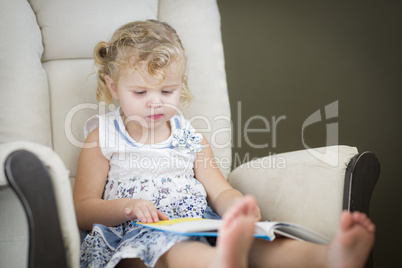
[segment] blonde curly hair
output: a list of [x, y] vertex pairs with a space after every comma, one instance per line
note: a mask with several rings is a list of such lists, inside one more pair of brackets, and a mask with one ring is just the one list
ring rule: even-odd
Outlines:
[[165, 81], [167, 68], [172, 63], [178, 63], [183, 83], [181, 93], [181, 104], [187, 104], [191, 102], [191, 95], [188, 88], [186, 72], [186, 57], [184, 48], [175, 30], [169, 24], [156, 20], [148, 20], [144, 21], [137, 21], [126, 24], [117, 29], [109, 42], [99, 42], [94, 49], [94, 59], [97, 70], [97, 88], [96, 97], [99, 102], [112, 103], [113, 99], [105, 80], [106, 75], [110, 76], [113, 81], [118, 82], [122, 71], [126, 68], [144, 68], [149, 74], [158, 79], [160, 85]]

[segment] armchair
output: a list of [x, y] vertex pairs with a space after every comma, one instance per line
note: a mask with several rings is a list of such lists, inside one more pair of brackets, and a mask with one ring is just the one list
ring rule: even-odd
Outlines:
[[[97, 105], [95, 98], [95, 80], [91, 50], [98, 41], [107, 39], [118, 26], [130, 21], [144, 19], [159, 19], [172, 25], [179, 33], [188, 54], [188, 77], [194, 100], [190, 108], [185, 111], [186, 115], [192, 122], [211, 142], [215, 154], [222, 172], [233, 186], [242, 192], [254, 194], [258, 199], [264, 219], [294, 221], [310, 227], [328, 236], [333, 236], [341, 209], [359, 210], [367, 213], [371, 193], [379, 175], [379, 164], [375, 156], [368, 152], [359, 154], [356, 148], [347, 146], [335, 146], [324, 148], [328, 151], [321, 158], [311, 155], [308, 150], [287, 153], [254, 160], [231, 171], [227, 162], [231, 163], [230, 130], [230, 108], [226, 82], [220, 27], [220, 16], [215, 0], [194, 1], [184, 0], [118, 0], [114, 1], [44, 0], [3, 0], [0, 4], [1, 22], [0, 31], [1, 105], [0, 160], [4, 170], [0, 174], [0, 267], [79, 267], [79, 233], [74, 212], [71, 190], [74, 181], [77, 159], [84, 138], [82, 128], [86, 119], [96, 113], [105, 113], [114, 106]], [[268, 167], [265, 163], [274, 157], [284, 159], [285, 168]], [[339, 164], [334, 167], [327, 165], [328, 158], [336, 159]]]

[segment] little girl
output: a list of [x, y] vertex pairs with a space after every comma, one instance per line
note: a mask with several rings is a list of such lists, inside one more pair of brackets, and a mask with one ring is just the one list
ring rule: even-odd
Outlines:
[[[189, 123], [181, 114], [179, 106], [191, 100], [186, 80], [186, 59], [184, 49], [174, 29], [165, 23], [153, 20], [127, 23], [116, 31], [109, 43], [101, 42], [95, 47], [94, 56], [98, 71], [97, 100], [111, 104], [115, 98], [120, 105], [115, 111], [90, 118], [85, 125], [86, 144], [80, 154], [74, 191], [74, 200], [79, 227], [85, 230], [91, 230], [83, 239], [81, 247], [81, 267], [140, 267], [145, 265], [149, 267], [235, 267], [281, 265], [317, 266], [324, 265], [351, 267], [362, 266], [373, 243], [374, 235], [374, 226], [366, 216], [358, 213], [342, 213], [338, 234], [329, 247], [294, 240], [278, 239], [273, 242], [253, 239], [254, 223], [261, 218], [255, 199], [250, 196], [243, 197], [241, 193], [231, 187], [215, 165], [211, 148], [207, 140], [193, 129]], [[222, 214], [224, 222], [219, 231], [220, 235], [216, 247], [210, 246], [205, 238], [182, 236], [141, 227], [133, 224], [135, 220], [147, 223], [168, 219], [186, 217], [218, 217]]]

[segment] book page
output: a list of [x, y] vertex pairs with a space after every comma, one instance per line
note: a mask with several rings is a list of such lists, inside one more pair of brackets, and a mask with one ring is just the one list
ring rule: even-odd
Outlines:
[[180, 233], [196, 232], [211, 231], [215, 231], [219, 228], [221, 221], [219, 220], [208, 219], [196, 218], [181, 218], [177, 219], [161, 221], [155, 223], [145, 224], [138, 221], [136, 224], [156, 229], [163, 230]]
[[264, 221], [262, 222], [257, 222], [256, 224], [256, 228], [255, 233], [262, 236], [266, 236], [270, 238], [269, 240], [275, 240], [274, 227], [277, 223], [276, 222]]
[[314, 231], [298, 225], [293, 224], [279, 223], [275, 226], [275, 230], [274, 232], [281, 235], [298, 240], [302, 240], [311, 242], [319, 244], [328, 244], [330, 243], [330, 239]]
[[[218, 235], [217, 231], [219, 228], [222, 221], [220, 220], [196, 218], [181, 218], [177, 219], [167, 220], [147, 224], [139, 222], [134, 222], [135, 224], [154, 229], [182, 234], [200, 236], [216, 236]], [[254, 237], [265, 239], [271, 241], [275, 239], [275, 234], [299, 240], [303, 240], [321, 244], [327, 244], [331, 241], [329, 239], [311, 230], [296, 224], [280, 222], [273, 222], [266, 221], [262, 222], [257, 222]]]

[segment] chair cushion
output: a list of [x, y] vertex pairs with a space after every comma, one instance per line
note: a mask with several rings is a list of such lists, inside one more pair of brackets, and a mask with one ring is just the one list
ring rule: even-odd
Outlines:
[[261, 208], [262, 218], [274, 221], [287, 221], [297, 223], [313, 229], [330, 238], [334, 236], [337, 229], [339, 216], [342, 210], [345, 175], [346, 168], [350, 161], [358, 152], [355, 147], [343, 146], [330, 146], [322, 148], [311, 149], [273, 155], [253, 160], [236, 168], [230, 175], [229, 180], [232, 186], [243, 193], [255, 195]]
[[71, 171], [71, 176], [75, 177], [76, 167], [79, 153], [85, 140], [83, 129], [85, 121], [94, 114], [104, 113], [96, 101], [95, 91], [96, 85], [96, 75], [89, 75], [94, 72], [92, 59], [79, 59], [75, 60], [61, 60], [45, 62], [43, 65], [48, 75], [49, 85], [51, 91], [50, 98], [50, 108], [52, 112], [52, 122], [53, 148], [57, 154], [61, 157], [66, 166]]
[[119, 27], [126, 23], [134, 20], [153, 19], [157, 18], [158, 6], [158, 0], [152, 0], [145, 1], [141, 0], [133, 0], [129, 1], [123, 0], [106, 1], [90, 0], [71, 0], [67, 1], [63, 0], [32, 0], [30, 2], [37, 17], [38, 23], [41, 27], [45, 49], [42, 60], [45, 61], [63, 59], [92, 58], [92, 51], [97, 42], [109, 40], [113, 32]]
[[49, 94], [46, 73], [42, 66], [40, 59], [43, 52], [43, 48], [40, 29], [37, 24], [35, 15], [27, 1], [19, 0], [2, 0], [0, 3], [0, 19], [1, 17], [0, 30], [1, 39], [0, 46], [0, 83], [1, 85], [0, 96], [1, 103], [0, 108], [0, 143], [21, 140], [27, 140], [39, 143], [47, 146], [51, 146], [51, 139], [49, 105]]
[[93, 63], [93, 48], [100, 41], [108, 41], [116, 29], [124, 24], [135, 20], [156, 19], [158, 11], [158, 1], [126, 0], [107, 1], [89, 0], [84, 1], [78, 0], [63, 1], [59, 0], [32, 0], [31, 4], [42, 32], [45, 49], [42, 59], [48, 78], [50, 97], [51, 125], [53, 145], [55, 152], [60, 155], [73, 178], [75, 174], [78, 156], [84, 140], [83, 127], [86, 119], [95, 114], [104, 113], [96, 101], [96, 78]]

